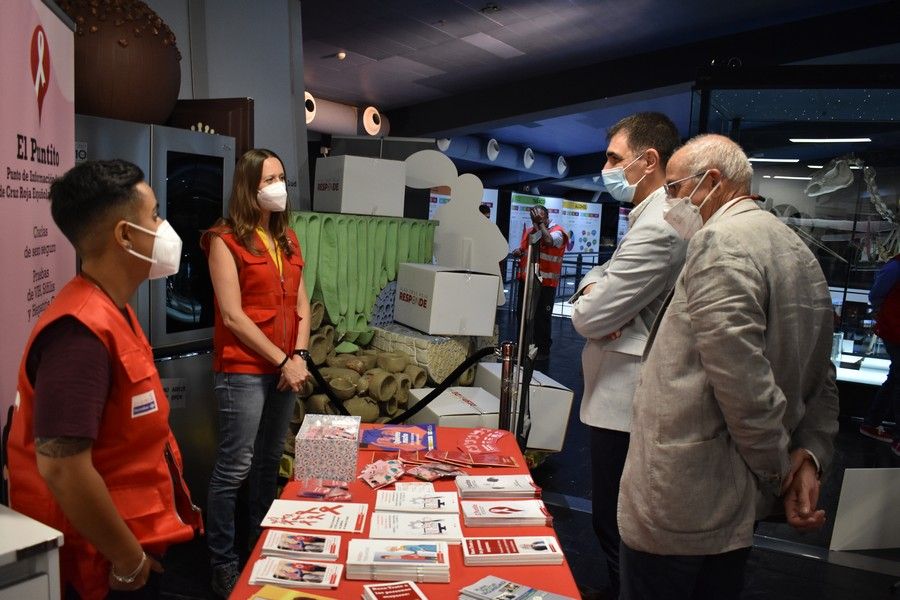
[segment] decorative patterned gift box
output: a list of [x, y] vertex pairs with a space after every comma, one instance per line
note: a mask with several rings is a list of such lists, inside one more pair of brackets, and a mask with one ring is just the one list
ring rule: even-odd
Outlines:
[[334, 479], [344, 481], [351, 481], [356, 477], [360, 416], [306, 414], [295, 440], [294, 475], [296, 479], [311, 478]]

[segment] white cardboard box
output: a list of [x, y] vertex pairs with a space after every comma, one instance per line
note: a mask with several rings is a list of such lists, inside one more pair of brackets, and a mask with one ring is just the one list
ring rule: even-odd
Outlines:
[[405, 190], [405, 162], [344, 155], [320, 158], [316, 162], [313, 210], [323, 212], [403, 217]]
[[[498, 398], [479, 387], [450, 387], [407, 421], [411, 423], [433, 423], [440, 426], [474, 428], [483, 427], [496, 428], [498, 424], [499, 402]], [[413, 406], [433, 390], [433, 388], [410, 389], [410, 405]]]
[[[563, 447], [573, 399], [573, 391], [538, 371], [534, 371], [530, 387], [529, 398], [531, 425], [526, 447], [530, 449], [553, 451], [560, 451]], [[500, 396], [502, 363], [483, 362], [478, 364], [474, 383], [499, 398]]]
[[460, 335], [493, 336], [496, 311], [496, 302], [500, 281], [499, 276], [456, 270], [435, 265], [403, 263], [399, 266], [395, 299], [394, 321], [433, 335]]

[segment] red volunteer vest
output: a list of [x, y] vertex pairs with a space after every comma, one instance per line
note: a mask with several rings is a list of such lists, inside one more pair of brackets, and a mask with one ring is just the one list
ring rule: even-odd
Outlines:
[[[884, 340], [893, 343], [900, 343], [900, 284], [896, 284], [888, 294], [882, 304], [876, 316], [876, 320], [875, 333]], [[900, 255], [893, 257], [893, 261], [900, 261]]]
[[[288, 228], [287, 233], [289, 242], [295, 250], [290, 258], [284, 258], [281, 276], [269, 252], [258, 242], [260, 254], [255, 255], [241, 245], [230, 229], [220, 227], [211, 230], [204, 238], [202, 245], [208, 256], [209, 250], [209, 235], [215, 235], [222, 239], [234, 257], [238, 272], [242, 306], [244, 312], [272, 342], [289, 355], [293, 352], [298, 331], [299, 317], [297, 313], [298, 291], [302, 272], [303, 260], [295, 233]], [[277, 368], [244, 344], [225, 325], [216, 299], [215, 306], [214, 347], [214, 369], [218, 372], [269, 374], [277, 372]]]
[[[51, 323], [64, 316], [73, 316], [86, 326], [102, 341], [111, 358], [111, 385], [97, 436], [92, 448], [92, 463], [102, 478], [119, 513], [146, 551], [159, 556], [172, 544], [192, 539], [195, 528], [202, 528], [199, 512], [192, 510], [189, 493], [183, 484], [181, 456], [168, 424], [169, 407], [153, 359], [152, 350], [141, 330], [134, 331], [120, 311], [107, 295], [85, 279], [76, 277], [64, 287], [38, 321], [32, 332], [19, 368], [16, 408], [12, 421], [8, 445], [10, 480], [10, 505], [14, 509], [63, 532], [65, 539], [60, 555], [62, 585], [71, 584], [84, 599], [103, 598], [107, 594], [110, 563], [69, 523], [37, 469], [34, 444], [34, 389], [26, 374], [26, 358], [37, 335]], [[134, 324], [138, 322], [129, 306], [126, 311]]]
[[[568, 240], [568, 236], [564, 228], [558, 225], [554, 225], [548, 231], [552, 233], [559, 230], [563, 236], [563, 242], [559, 248], [546, 244], [542, 240], [539, 246], [540, 250], [538, 262], [538, 269], [544, 287], [558, 287], [564, 253], [565, 253]], [[520, 242], [520, 248], [523, 253], [520, 259], [518, 278], [524, 282], [527, 259], [528, 239], [531, 229], [524, 233]]]

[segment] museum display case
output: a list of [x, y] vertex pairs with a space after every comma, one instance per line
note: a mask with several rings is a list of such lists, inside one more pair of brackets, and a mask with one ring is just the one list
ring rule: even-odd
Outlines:
[[820, 262], [828, 282], [835, 311], [835, 362], [839, 364], [839, 379], [879, 385], [884, 379], [888, 363], [883, 344], [873, 333], [874, 317], [867, 297], [878, 268], [900, 251], [898, 195], [900, 184], [900, 78], [890, 65], [851, 66], [792, 66], [769, 69], [731, 69], [707, 71], [699, 75], [692, 102], [692, 133], [720, 133], [740, 142], [753, 164], [752, 192], [762, 196], [764, 208], [781, 217], [807, 244]]

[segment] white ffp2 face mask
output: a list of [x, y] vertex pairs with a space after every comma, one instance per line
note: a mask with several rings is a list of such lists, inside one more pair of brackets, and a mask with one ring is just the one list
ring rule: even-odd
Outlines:
[[155, 232], [130, 222], [126, 221], [128, 225], [138, 230], [153, 236], [154, 240], [151, 257], [145, 256], [130, 248], [124, 249], [129, 253], [141, 259], [151, 263], [148, 279], [153, 280], [176, 274], [179, 270], [182, 246], [182, 240], [171, 226], [168, 221], [164, 220]]
[[282, 212], [286, 209], [287, 199], [286, 183], [280, 180], [266, 186], [258, 191], [258, 200], [260, 208], [273, 212]]
[[707, 171], [687, 197], [677, 198], [666, 198], [663, 213], [664, 220], [672, 226], [682, 239], [688, 240], [702, 228], [703, 222], [700, 210], [709, 200], [719, 186], [721, 182], [717, 182], [704, 199], [699, 206], [692, 203], [691, 198], [702, 183], [709, 171]]

